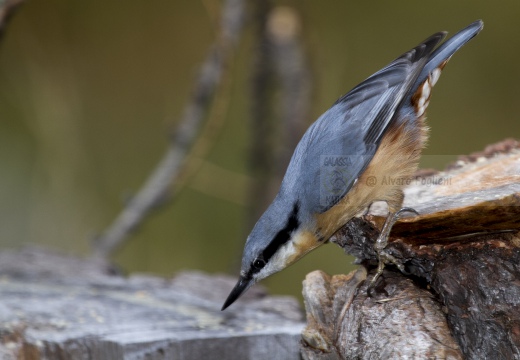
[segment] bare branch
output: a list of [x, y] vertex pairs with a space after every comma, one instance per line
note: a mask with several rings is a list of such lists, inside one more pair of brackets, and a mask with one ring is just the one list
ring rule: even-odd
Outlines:
[[245, 0], [226, 0], [223, 4], [220, 27], [220, 34], [211, 49], [199, 72], [191, 98], [186, 106], [178, 128], [171, 136], [171, 142], [165, 154], [154, 171], [142, 187], [110, 226], [95, 243], [94, 248], [95, 256], [104, 257], [109, 256], [158, 204], [162, 203], [169, 197], [171, 186], [178, 178], [187, 153], [194, 141], [214, 95], [218, 88], [223, 74], [237, 44], [240, 36], [244, 20], [245, 6]]

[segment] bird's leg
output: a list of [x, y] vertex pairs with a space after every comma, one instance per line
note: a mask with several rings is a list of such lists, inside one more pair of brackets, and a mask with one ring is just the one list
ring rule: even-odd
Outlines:
[[378, 267], [376, 273], [370, 283], [369, 288], [373, 287], [379, 277], [383, 272], [384, 268], [386, 264], [395, 264], [402, 273], [406, 273], [404, 266], [401, 262], [391, 255], [384, 250], [388, 244], [388, 238], [390, 233], [393, 226], [400, 217], [400, 215], [406, 212], [411, 212], [419, 215], [417, 211], [411, 208], [402, 208], [395, 212], [390, 212], [376, 241], [374, 245], [374, 250], [376, 251], [378, 260]]

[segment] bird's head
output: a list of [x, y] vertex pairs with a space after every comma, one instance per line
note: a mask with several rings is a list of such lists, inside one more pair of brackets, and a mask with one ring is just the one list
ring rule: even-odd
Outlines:
[[311, 229], [312, 225], [303, 216], [298, 202], [294, 202], [290, 211], [284, 210], [283, 204], [288, 203], [275, 200], [258, 221], [247, 239], [243, 254], [239, 280], [229, 295], [222, 308], [223, 311], [236, 300], [250, 287], [257, 282], [287, 267], [299, 259], [308, 252], [321, 244], [320, 240]]

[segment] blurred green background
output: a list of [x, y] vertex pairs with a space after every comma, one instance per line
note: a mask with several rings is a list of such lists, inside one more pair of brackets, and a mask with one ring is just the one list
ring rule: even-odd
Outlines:
[[[88, 254], [91, 239], [111, 223], [127, 199], [137, 190], [160, 159], [167, 144], [167, 134], [180, 117], [199, 66], [214, 39], [220, 3], [214, 0], [136, 1], [104, 1], [28, 0], [11, 21], [0, 47], [0, 218], [0, 246], [4, 248], [38, 243], [78, 254]], [[434, 32], [445, 29], [452, 33], [480, 18], [486, 23], [483, 32], [451, 60], [436, 88], [427, 114], [432, 135], [421, 166], [441, 168], [460, 154], [468, 154], [507, 137], [520, 137], [518, 86], [520, 78], [520, 4], [517, 0], [491, 1], [365, 1], [308, 0], [302, 1], [279, 1], [274, 4], [292, 6], [301, 17], [304, 46], [309, 58], [313, 83], [310, 122], [353, 86]], [[248, 28], [234, 59], [230, 105], [222, 123], [210, 139], [208, 150], [200, 157], [174, 202], [156, 212], [114, 257], [116, 263], [129, 272], [148, 272], [169, 276], [182, 268], [235, 274], [246, 235], [247, 191], [250, 179], [246, 155], [251, 136], [249, 132], [252, 30]], [[318, 268], [330, 273], [349, 272], [352, 260], [331, 244], [314, 251], [297, 264], [264, 282], [278, 294], [299, 294], [305, 273]]]

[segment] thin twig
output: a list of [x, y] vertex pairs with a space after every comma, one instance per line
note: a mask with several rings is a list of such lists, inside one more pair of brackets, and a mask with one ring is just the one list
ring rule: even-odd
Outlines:
[[226, 122], [228, 113], [229, 106], [231, 102], [232, 82], [231, 76], [226, 75], [232, 67], [233, 60], [230, 57], [228, 69], [223, 71], [218, 89], [215, 92], [212, 103], [211, 108], [208, 113], [205, 123], [185, 159], [185, 166], [175, 182], [175, 186], [170, 196], [175, 197], [186, 185], [190, 183], [200, 170], [204, 164], [207, 156], [212, 149]]
[[208, 108], [219, 85], [224, 71], [238, 42], [244, 21], [245, 5], [245, 0], [226, 0], [223, 4], [220, 26], [220, 34], [211, 49], [199, 72], [191, 98], [186, 106], [178, 128], [171, 136], [170, 144], [165, 154], [154, 171], [139, 191], [132, 199], [106, 231], [99, 237], [94, 245], [94, 255], [100, 257], [108, 257], [125, 239], [135, 228], [141, 224], [150, 211], [169, 198], [171, 186], [175, 182], [179, 175], [189, 149], [195, 140]]

